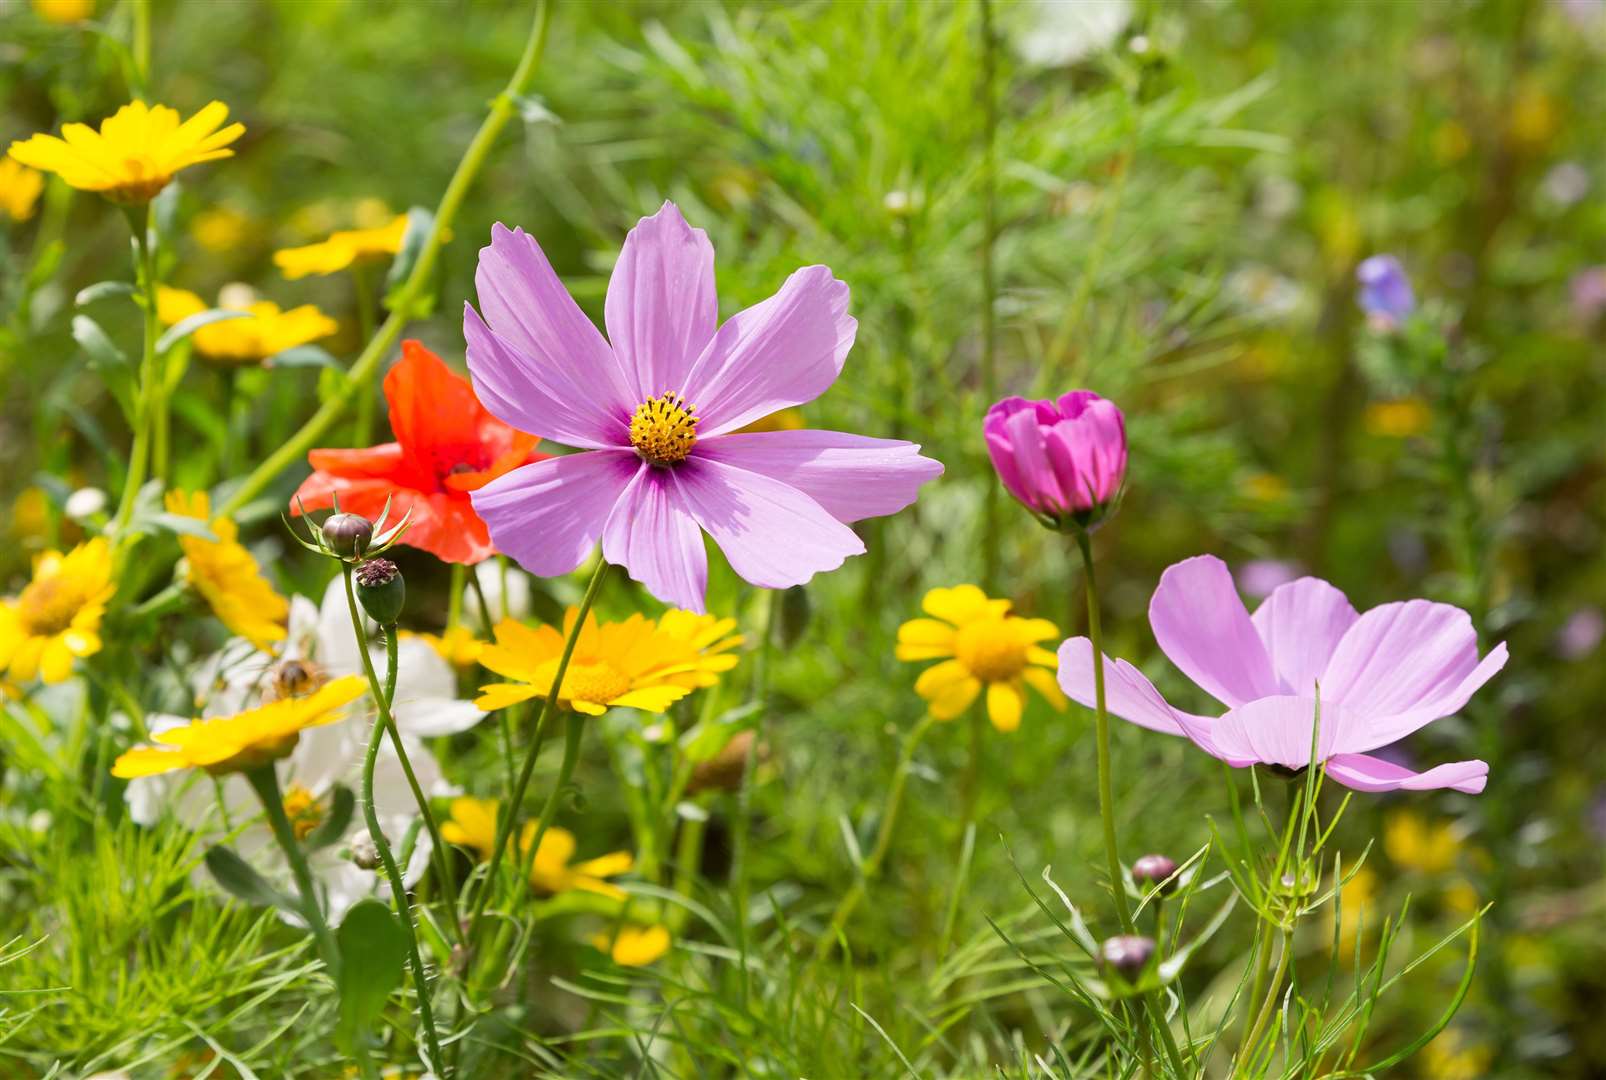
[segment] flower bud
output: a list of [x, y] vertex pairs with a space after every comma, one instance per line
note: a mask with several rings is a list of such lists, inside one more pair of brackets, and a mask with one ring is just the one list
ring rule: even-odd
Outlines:
[[1161, 889], [1161, 896], [1168, 896], [1175, 891], [1177, 882], [1170, 880], [1177, 871], [1177, 864], [1169, 857], [1159, 854], [1148, 854], [1139, 858], [1132, 864], [1131, 873], [1133, 880], [1141, 887], [1150, 887], [1164, 883]]
[[364, 830], [356, 835], [351, 842], [350, 849], [351, 860], [358, 868], [371, 871], [378, 868], [382, 862], [378, 846], [368, 831]]
[[1135, 982], [1148, 964], [1156, 948], [1154, 939], [1138, 935], [1121, 935], [1104, 940], [1100, 950], [1100, 961], [1107, 971], [1113, 971], [1128, 982]]
[[405, 601], [405, 584], [402, 574], [395, 563], [382, 557], [364, 561], [356, 570], [356, 595], [365, 612], [382, 627], [393, 627], [397, 621]]
[[1356, 276], [1359, 287], [1357, 302], [1370, 320], [1383, 329], [1391, 329], [1407, 318], [1415, 308], [1414, 292], [1401, 263], [1395, 256], [1385, 254], [1368, 257], [1357, 267]]
[[1127, 446], [1123, 415], [1115, 405], [1092, 392], [1079, 389], [1054, 400], [1030, 401], [1016, 396], [997, 402], [988, 412], [983, 426], [986, 446], [999, 477], [1011, 494], [1050, 527], [1062, 530], [1095, 528], [1113, 511], [1121, 493], [1127, 465]]
[[373, 526], [367, 519], [355, 514], [340, 512], [332, 515], [325, 520], [321, 528], [323, 538], [334, 553], [343, 558], [360, 557], [366, 550], [372, 538]]

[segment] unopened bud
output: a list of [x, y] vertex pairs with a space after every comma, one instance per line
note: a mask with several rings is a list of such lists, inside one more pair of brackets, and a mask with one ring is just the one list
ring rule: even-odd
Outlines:
[[372, 539], [373, 531], [372, 523], [362, 516], [350, 513], [341, 512], [332, 515], [325, 520], [321, 528], [322, 534], [329, 547], [335, 554], [344, 558], [360, 557], [366, 550]]
[[1168, 896], [1175, 891], [1177, 882], [1172, 879], [1177, 870], [1177, 864], [1169, 857], [1159, 854], [1147, 854], [1136, 860], [1131, 867], [1132, 878], [1140, 887], [1161, 885], [1161, 896]]
[[405, 584], [402, 574], [395, 563], [383, 558], [375, 558], [363, 562], [356, 570], [357, 597], [367, 614], [383, 627], [395, 626], [405, 601]]
[[1138, 935], [1121, 935], [1105, 940], [1100, 951], [1101, 962], [1105, 968], [1118, 974], [1128, 982], [1134, 982], [1147, 966], [1156, 948], [1154, 939]]
[[355, 836], [350, 846], [351, 861], [362, 870], [376, 870], [381, 864], [381, 858], [378, 846], [368, 831], [363, 831]]

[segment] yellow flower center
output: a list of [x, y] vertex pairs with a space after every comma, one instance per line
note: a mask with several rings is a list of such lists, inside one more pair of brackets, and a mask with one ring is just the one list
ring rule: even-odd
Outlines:
[[85, 601], [80, 591], [58, 576], [48, 576], [33, 582], [24, 589], [19, 598], [19, 612], [28, 636], [49, 637], [67, 630]]
[[665, 393], [658, 397], [650, 398], [637, 408], [629, 427], [630, 440], [640, 457], [651, 464], [658, 466], [676, 465], [685, 460], [696, 441], [697, 417], [693, 407], [675, 393]]
[[284, 793], [283, 806], [285, 813], [298, 840], [304, 840], [322, 823], [327, 809], [309, 790], [298, 784], [291, 784]]
[[608, 664], [597, 663], [593, 664], [571, 664], [565, 675], [562, 697], [600, 705], [605, 705], [630, 691], [630, 681]]
[[993, 618], [969, 623], [958, 630], [955, 647], [956, 657], [976, 678], [988, 683], [1009, 681], [1017, 676], [1027, 665], [1026, 648], [1004, 618]]

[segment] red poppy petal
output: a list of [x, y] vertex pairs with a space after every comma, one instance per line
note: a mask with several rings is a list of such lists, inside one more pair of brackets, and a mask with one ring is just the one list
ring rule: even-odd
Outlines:
[[403, 358], [387, 373], [384, 383], [391, 425], [397, 441], [412, 455], [426, 461], [437, 456], [445, 460], [462, 460], [465, 449], [479, 447], [481, 420], [486, 415], [466, 379], [453, 372], [442, 359], [414, 339], [403, 342]]
[[315, 470], [341, 477], [356, 478], [369, 478], [392, 477], [397, 473], [404, 459], [404, 453], [400, 444], [393, 442], [362, 449], [316, 449], [309, 452], [309, 462]]
[[298, 515], [304, 507], [307, 511], [331, 509], [337, 496], [343, 511], [354, 513], [373, 519], [381, 513], [386, 501], [396, 489], [394, 484], [387, 479], [373, 478], [355, 479], [317, 472], [304, 481], [291, 501], [290, 510], [293, 515]]

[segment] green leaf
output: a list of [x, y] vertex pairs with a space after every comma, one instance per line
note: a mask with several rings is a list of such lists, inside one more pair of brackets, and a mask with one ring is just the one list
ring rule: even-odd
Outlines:
[[314, 345], [301, 345], [280, 352], [265, 360], [265, 366], [271, 368], [294, 368], [319, 367], [339, 370], [340, 366], [339, 361], [325, 349]]
[[134, 288], [132, 284], [124, 281], [109, 280], [95, 283], [85, 287], [78, 292], [74, 299], [75, 306], [83, 307], [103, 299], [120, 296], [128, 296], [133, 294]]
[[207, 869], [220, 887], [233, 896], [255, 906], [268, 906], [303, 916], [299, 905], [289, 896], [276, 889], [236, 853], [224, 846], [218, 845], [208, 849], [204, 857]]
[[408, 278], [434, 225], [434, 213], [424, 207], [414, 206], [407, 211], [408, 221], [401, 248], [390, 267], [386, 278], [387, 294], [393, 294]]
[[100, 376], [116, 400], [126, 418], [132, 419], [134, 412], [135, 388], [133, 371], [128, 359], [95, 320], [83, 315], [74, 315], [71, 325], [72, 336], [88, 356], [90, 369]]
[[137, 523], [141, 527], [148, 526], [155, 530], [163, 530], [177, 534], [197, 537], [212, 542], [218, 542], [218, 538], [211, 530], [207, 522], [200, 519], [164, 512], [147, 515], [142, 515]]
[[304, 845], [309, 850], [317, 850], [330, 846], [343, 838], [353, 816], [355, 800], [352, 790], [342, 785], [336, 785], [331, 792], [329, 811], [321, 823], [305, 838]]
[[202, 327], [220, 321], [250, 317], [250, 312], [213, 308], [190, 316], [173, 325], [159, 337], [156, 343], [156, 352], [161, 355]]
[[387, 905], [373, 899], [366, 899], [356, 904], [348, 911], [337, 932], [341, 963], [339, 982], [342, 1029], [349, 1038], [355, 1039], [377, 1019], [390, 994], [401, 983], [407, 948], [407, 936]]

